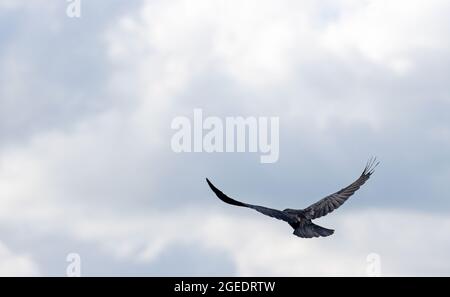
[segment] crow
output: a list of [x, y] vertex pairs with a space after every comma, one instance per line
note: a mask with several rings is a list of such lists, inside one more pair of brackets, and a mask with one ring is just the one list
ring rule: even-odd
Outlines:
[[367, 163], [362, 173], [358, 179], [348, 186], [333, 194], [329, 195], [308, 207], [304, 209], [285, 209], [282, 211], [261, 206], [244, 203], [230, 198], [212, 184], [208, 178], [205, 178], [209, 186], [219, 199], [226, 203], [237, 206], [253, 209], [265, 215], [287, 222], [294, 230], [293, 234], [302, 238], [325, 237], [332, 235], [334, 230], [325, 228], [314, 224], [312, 220], [319, 218], [328, 214], [338, 208], [348, 200], [371, 176], [379, 163], [375, 158], [371, 158]]

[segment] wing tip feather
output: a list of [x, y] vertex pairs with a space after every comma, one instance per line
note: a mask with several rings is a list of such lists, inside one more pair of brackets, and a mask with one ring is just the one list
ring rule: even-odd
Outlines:
[[378, 161], [376, 156], [372, 156], [367, 162], [363, 172], [362, 175], [362, 176], [366, 176], [370, 177], [375, 171], [375, 169], [380, 163], [380, 161]]

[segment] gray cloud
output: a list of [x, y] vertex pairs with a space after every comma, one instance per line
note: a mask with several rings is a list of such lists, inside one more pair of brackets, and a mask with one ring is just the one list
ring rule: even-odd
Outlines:
[[[450, 205], [446, 198], [448, 193], [450, 133], [447, 112], [450, 103], [446, 79], [450, 71], [448, 52], [446, 2], [432, 1], [422, 10], [398, 11], [398, 3], [381, 6], [374, 2], [367, 5], [347, 0], [330, 2], [251, 1], [241, 6], [214, 1], [180, 1], [169, 3], [158, 1], [135, 1], [131, 4], [97, 1], [83, 2], [83, 17], [78, 20], [66, 18], [64, 3], [31, 5], [0, 6], [1, 24], [0, 39], [5, 46], [0, 49], [0, 209], [2, 240], [13, 255], [29, 254], [42, 274], [57, 275], [66, 265], [61, 260], [66, 252], [78, 251], [84, 256], [87, 275], [168, 275], [173, 274], [304, 275], [307, 270], [289, 268], [286, 263], [318, 256], [311, 248], [299, 253], [292, 252], [304, 244], [289, 237], [288, 229], [269, 229], [272, 221], [257, 229], [265, 220], [256, 218], [241, 221], [240, 211], [227, 208], [214, 199], [203, 181], [209, 176], [228, 193], [243, 200], [281, 208], [305, 206], [353, 181], [370, 155], [377, 155], [383, 161], [373, 178], [339, 213], [340, 219], [329, 218], [342, 228], [342, 237], [332, 242], [337, 252], [326, 249], [321, 242], [304, 243], [320, 249], [326, 256], [311, 274], [364, 274], [365, 255], [373, 249], [380, 251], [390, 274], [447, 274], [449, 269], [426, 257], [410, 266], [408, 257], [399, 252], [404, 246], [392, 246], [385, 236], [395, 236], [389, 226], [380, 224], [369, 239], [362, 228], [357, 233], [361, 238], [343, 234], [355, 232], [346, 220], [370, 229], [374, 219], [349, 212], [373, 210], [372, 216], [402, 224], [425, 217], [429, 226], [446, 221]], [[202, 108], [206, 116], [280, 116], [280, 161], [270, 165], [260, 164], [258, 154], [174, 154], [170, 148], [170, 121], [178, 115], [192, 117], [193, 108]], [[286, 257], [261, 255], [245, 260], [255, 244], [268, 245], [268, 252], [277, 247], [267, 241], [272, 235], [291, 246]], [[413, 225], [410, 230], [402, 229], [412, 245], [420, 243], [424, 226]], [[221, 228], [230, 244], [219, 239], [213, 230], [204, 230], [197, 217], [205, 213], [216, 214], [204, 218], [211, 228]], [[432, 249], [446, 259], [446, 241], [432, 237], [437, 246]], [[341, 261], [333, 261], [333, 269], [326, 261], [340, 255], [352, 265], [347, 269]], [[232, 235], [236, 220], [250, 226]], [[238, 237], [247, 241], [244, 252], [233, 251], [243, 246], [234, 242]], [[186, 238], [183, 225], [190, 226], [195, 238]], [[161, 237], [154, 225], [161, 226], [169, 234]], [[18, 229], [29, 239], [25, 241], [11, 231]], [[262, 233], [254, 238], [244, 236], [253, 232]], [[378, 26], [382, 16], [389, 26]], [[425, 255], [428, 247], [420, 247], [419, 254]], [[388, 12], [395, 12], [399, 18], [390, 18]], [[257, 266], [261, 259], [269, 264]], [[176, 268], [175, 261], [185, 264]]]

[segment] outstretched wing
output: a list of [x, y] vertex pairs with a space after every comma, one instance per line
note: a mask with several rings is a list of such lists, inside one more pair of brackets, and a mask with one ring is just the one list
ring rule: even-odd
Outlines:
[[206, 180], [209, 186], [219, 199], [226, 203], [237, 206], [245, 207], [253, 209], [265, 215], [284, 221], [293, 223], [294, 219], [290, 216], [282, 211], [261, 206], [248, 204], [240, 202], [229, 197], [222, 192], [218, 189], [207, 179]]
[[376, 161], [376, 158], [371, 158], [368, 162], [363, 172], [359, 178], [354, 182], [350, 185], [344, 188], [339, 191], [324, 198], [305, 209], [303, 211], [307, 219], [316, 219], [320, 217], [324, 216], [338, 208], [362, 186], [370, 177], [373, 174], [375, 167], [380, 163]]

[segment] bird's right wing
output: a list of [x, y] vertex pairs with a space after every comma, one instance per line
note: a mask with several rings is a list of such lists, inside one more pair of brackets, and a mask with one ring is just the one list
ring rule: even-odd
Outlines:
[[370, 159], [361, 175], [358, 179], [348, 186], [340, 190], [339, 191], [324, 198], [305, 209], [301, 212], [306, 216], [307, 219], [316, 219], [320, 217], [324, 216], [338, 208], [347, 201], [347, 199], [353, 195], [370, 177], [373, 173], [375, 168], [379, 163], [375, 158]]
[[235, 200], [229, 197], [222, 192], [218, 189], [207, 179], [206, 180], [207, 182], [212, 191], [216, 194], [218, 198], [224, 202], [232, 205], [250, 208], [255, 210], [265, 215], [281, 220], [285, 221], [289, 223], [294, 221], [292, 217], [282, 211], [261, 206], [248, 204]]

